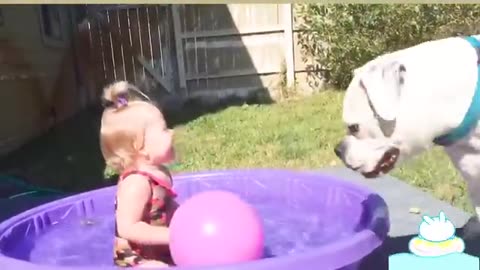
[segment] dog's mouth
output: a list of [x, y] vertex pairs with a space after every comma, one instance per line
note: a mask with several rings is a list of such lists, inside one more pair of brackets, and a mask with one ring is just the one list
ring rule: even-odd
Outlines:
[[399, 148], [393, 147], [384, 153], [382, 157], [377, 164], [373, 171], [372, 171], [365, 173], [361, 173], [367, 178], [373, 178], [378, 177], [381, 173], [385, 174], [391, 171], [394, 167], [396, 162], [397, 162], [400, 152]]

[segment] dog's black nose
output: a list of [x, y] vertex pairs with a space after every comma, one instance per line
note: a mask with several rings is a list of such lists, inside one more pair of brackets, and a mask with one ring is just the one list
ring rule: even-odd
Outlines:
[[337, 157], [342, 158], [342, 157], [344, 153], [345, 147], [343, 142], [338, 143], [335, 147], [334, 150], [334, 151]]

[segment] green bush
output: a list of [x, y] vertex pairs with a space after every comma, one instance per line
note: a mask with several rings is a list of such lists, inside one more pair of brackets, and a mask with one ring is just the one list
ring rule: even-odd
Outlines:
[[466, 34], [475, 34], [480, 16], [480, 5], [437, 4], [314, 4], [295, 4], [295, 18], [298, 31], [299, 42], [304, 58], [313, 60], [314, 65], [309, 68], [313, 70], [322, 70], [322, 77], [332, 86], [343, 89], [347, 87], [351, 79], [353, 69], [357, 68], [375, 57], [384, 53], [408, 47], [427, 40], [455, 35], [459, 33]]

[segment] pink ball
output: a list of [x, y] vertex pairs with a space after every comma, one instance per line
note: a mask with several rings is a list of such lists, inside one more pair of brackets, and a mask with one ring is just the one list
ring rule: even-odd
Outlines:
[[193, 196], [180, 205], [172, 218], [170, 226], [170, 249], [173, 260], [179, 266], [200, 266], [236, 263], [259, 259], [263, 256], [264, 238], [262, 223], [255, 209], [236, 195], [232, 193], [223, 191], [207, 191]]

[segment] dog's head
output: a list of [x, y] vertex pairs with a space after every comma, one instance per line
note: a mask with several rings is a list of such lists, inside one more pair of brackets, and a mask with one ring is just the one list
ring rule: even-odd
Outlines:
[[[425, 148], [425, 137], [431, 136], [415, 131], [414, 124], [405, 125], [406, 121], [413, 119], [412, 115], [402, 116], [416, 112], [414, 108], [410, 111], [405, 112], [404, 97], [408, 93], [404, 92], [407, 82], [407, 67], [397, 60], [374, 60], [355, 70], [353, 78], [346, 92], [343, 107], [343, 120], [347, 129], [347, 135], [335, 148], [336, 155], [350, 168], [361, 173], [367, 177], [375, 177], [388, 172], [394, 168], [396, 163], [404, 158], [420, 151]], [[419, 105], [410, 104], [415, 107]]]

